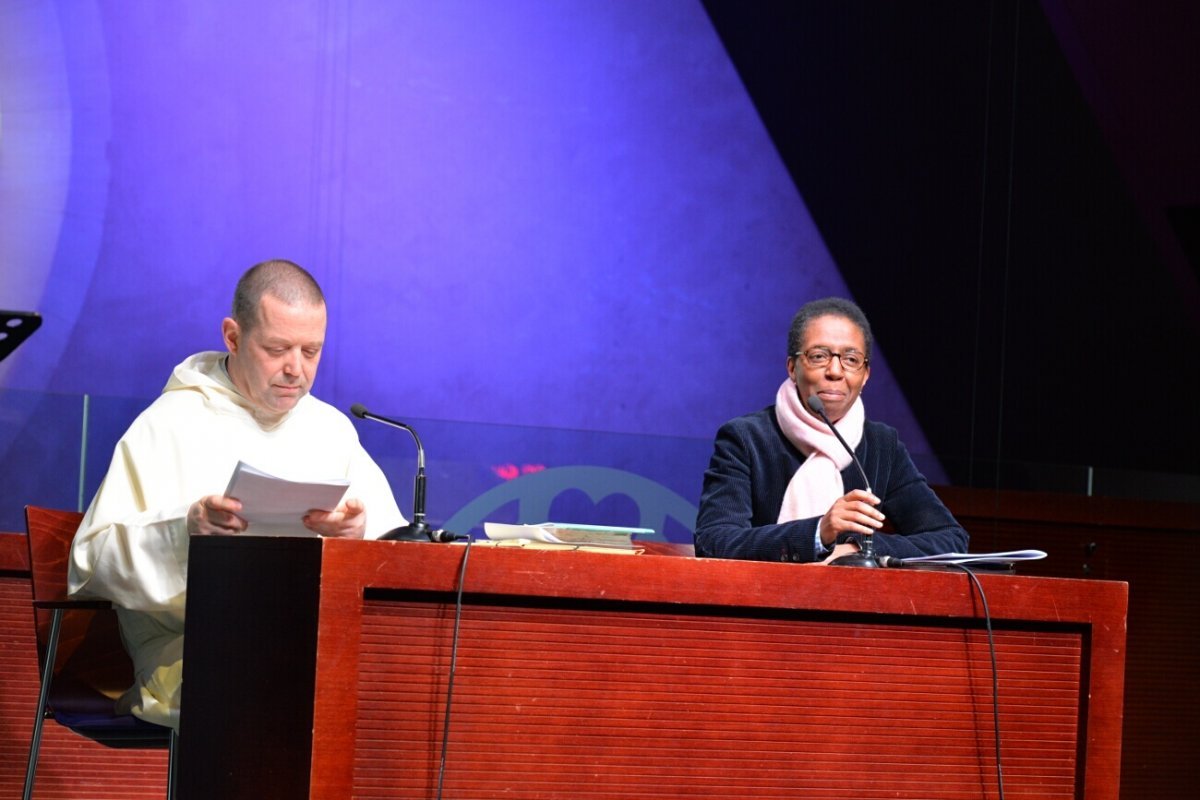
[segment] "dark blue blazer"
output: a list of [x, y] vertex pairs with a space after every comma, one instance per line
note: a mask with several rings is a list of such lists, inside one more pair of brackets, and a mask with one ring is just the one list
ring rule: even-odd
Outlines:
[[[819, 517], [784, 523], [776, 523], [787, 485], [805, 457], [787, 440], [776, 419], [774, 405], [761, 411], [731, 420], [719, 429], [704, 484], [695, 533], [696, 555], [740, 559], [809, 562], [815, 560], [814, 543]], [[855, 451], [886, 516], [885, 533], [874, 536], [877, 553], [901, 558], [938, 553], [967, 551], [968, 535], [928, 485], [893, 428], [881, 423], [866, 421], [862, 439]], [[853, 463], [841, 473], [847, 492], [866, 487]]]

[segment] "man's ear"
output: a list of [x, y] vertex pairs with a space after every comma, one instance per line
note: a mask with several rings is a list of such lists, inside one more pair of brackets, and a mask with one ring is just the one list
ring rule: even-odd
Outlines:
[[227, 317], [222, 321], [222, 335], [225, 346], [229, 353], [233, 355], [237, 355], [241, 342], [241, 332], [240, 327], [234, 319]]

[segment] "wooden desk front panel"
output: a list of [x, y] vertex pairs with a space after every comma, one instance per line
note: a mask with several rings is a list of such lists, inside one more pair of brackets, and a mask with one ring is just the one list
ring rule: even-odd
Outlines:
[[[650, 604], [509, 601], [465, 606], [462, 620], [445, 786], [448, 797], [539, 799], [568, 797], [843, 798], [982, 798], [996, 796], [991, 667], [986, 632], [909, 619], [887, 624], [796, 613], [712, 614]], [[453, 606], [434, 595], [397, 602], [367, 602], [363, 610], [353, 796], [365, 798], [424, 798], [435, 796], [453, 632]], [[1075, 798], [1084, 638], [1078, 630], [1005, 630], [997, 632], [1006, 786], [1010, 797]]]
[[[981, 600], [965, 575], [902, 570], [858, 570], [686, 558], [455, 547], [418, 543], [298, 539], [264, 546], [248, 539], [230, 543], [192, 540], [192, 582], [205, 583], [202, 571], [222, 576], [223, 593], [252, 585], [226, 581], [219, 562], [202, 569], [208, 550], [226, 549], [249, 569], [295, 576], [297, 597], [319, 597], [314, 684], [307, 699], [297, 692], [288, 709], [311, 702], [311, 764], [299, 758], [241, 769], [239, 787], [259, 773], [268, 786], [288, 770], [304, 769], [303, 795], [317, 797], [434, 797], [453, 625], [452, 598], [467, 561], [460, 660], [448, 754], [448, 797], [819, 797], [995, 798], [990, 679]], [[1119, 583], [983, 575], [999, 648], [1003, 742], [1009, 796], [1116, 800], [1118, 787], [1127, 587]], [[207, 649], [228, 638], [227, 628], [202, 625], [191, 594], [187, 646]], [[188, 737], [189, 717], [210, 713], [203, 701], [185, 712], [183, 741], [222, 747], [225, 736]], [[243, 682], [260, 647], [209, 666], [239, 665], [228, 681]], [[295, 554], [306, 564], [315, 549], [322, 554], [316, 590], [312, 571], [288, 568]], [[187, 677], [191, 704], [203, 692], [205, 670]], [[281, 709], [263, 707], [253, 719], [275, 719]]]

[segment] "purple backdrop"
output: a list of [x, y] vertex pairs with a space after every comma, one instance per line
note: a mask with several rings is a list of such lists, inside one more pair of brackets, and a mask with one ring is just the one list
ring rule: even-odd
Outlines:
[[[0, 5], [0, 276], [0, 306], [40, 309], [47, 324], [0, 368], [0, 386], [13, 390], [151, 399], [183, 355], [220, 346], [219, 328], [236, 276], [259, 259], [286, 256], [308, 267], [327, 290], [331, 309], [329, 346], [315, 393], [342, 407], [360, 401], [380, 413], [439, 422], [630, 435], [631, 454], [613, 456], [610, 438], [593, 457], [584, 438], [545, 441], [538, 463], [655, 463], [654, 475], [683, 471], [674, 490], [695, 502], [704, 463], [695, 456], [723, 420], [767, 405], [782, 377], [789, 317], [804, 300], [846, 289], [698, 1], [289, 2], [33, 2]], [[12, 471], [29, 442], [78, 454], [78, 428], [70, 421], [56, 446], [24, 396], [6, 405], [0, 452]], [[929, 450], [882, 358], [875, 362], [867, 413], [896, 425], [915, 453]], [[474, 436], [455, 437], [453, 454], [427, 436], [427, 448], [488, 473], [496, 456], [471, 453]], [[379, 457], [407, 460], [409, 443], [388, 438]], [[125, 419], [118, 413], [93, 446], [108, 449]], [[38, 491], [27, 488], [4, 504], [18, 507]]]

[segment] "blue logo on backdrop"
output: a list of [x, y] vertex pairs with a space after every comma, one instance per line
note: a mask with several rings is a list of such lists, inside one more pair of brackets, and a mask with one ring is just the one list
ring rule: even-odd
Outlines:
[[[463, 507], [448, 520], [444, 527], [450, 531], [480, 533], [483, 525], [498, 510], [514, 501], [517, 505], [517, 523], [538, 523], [547, 521], [621, 525], [648, 528], [655, 531], [654, 540], [667, 541], [664, 533], [670, 519], [689, 532], [694, 531], [697, 508], [678, 494], [656, 482], [628, 471], [598, 466], [573, 466], [548, 469], [528, 474], [490, 489]], [[637, 510], [637, 519], [551, 519], [552, 507], [564, 494], [573, 491], [583, 492], [594, 505], [616, 495], [625, 496], [632, 500]]]

